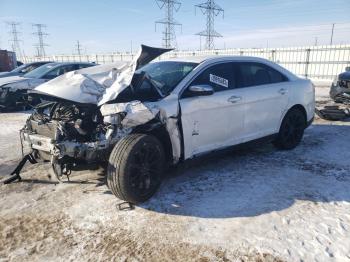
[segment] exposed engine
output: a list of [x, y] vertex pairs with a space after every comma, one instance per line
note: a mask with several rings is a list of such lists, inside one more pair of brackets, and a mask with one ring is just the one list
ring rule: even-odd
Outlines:
[[50, 161], [53, 163], [59, 162], [63, 159], [72, 158], [89, 162], [105, 160], [102, 152], [110, 147], [115, 141], [114, 139], [117, 131], [118, 123], [108, 123], [104, 122], [100, 110], [94, 105], [83, 105], [67, 102], [45, 102], [37, 107], [32, 115], [28, 119], [24, 129], [24, 140], [30, 143], [33, 149], [37, 151], [40, 158]]
[[27, 122], [27, 129], [39, 135], [44, 135], [58, 141], [68, 140], [80, 142], [95, 141], [101, 137], [99, 135], [101, 131], [105, 130], [100, 112], [95, 105], [79, 105], [67, 102], [46, 102], [38, 106]]

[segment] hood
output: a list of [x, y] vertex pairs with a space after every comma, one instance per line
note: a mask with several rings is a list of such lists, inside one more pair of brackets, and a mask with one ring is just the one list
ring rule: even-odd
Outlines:
[[0, 78], [0, 87], [4, 85], [13, 83], [20, 82], [28, 80], [28, 78], [26, 78], [19, 76], [8, 76], [10, 77], [6, 77]]
[[166, 52], [170, 51], [171, 49], [156, 48], [142, 45], [137, 56], [130, 62], [122, 62], [106, 65], [96, 66], [67, 73], [43, 84], [35, 88], [36, 92], [80, 103], [87, 103], [101, 105], [116, 98], [121, 92], [129, 86], [136, 70]]
[[1, 72], [0, 74], [0, 78], [11, 76], [15, 76], [20, 74], [19, 73], [13, 72]]
[[339, 75], [339, 80], [350, 80], [350, 71], [345, 71], [347, 72], [344, 72], [340, 74]]
[[11, 91], [17, 91], [15, 90], [23, 89], [30, 90], [43, 83], [47, 80], [43, 79], [31, 78], [27, 78], [19, 76], [14, 76], [10, 77], [0, 78], [0, 87], [5, 85], [9, 85]]

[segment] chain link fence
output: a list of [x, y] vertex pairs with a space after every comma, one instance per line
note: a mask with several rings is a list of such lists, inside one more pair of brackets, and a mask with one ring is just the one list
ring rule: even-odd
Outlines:
[[[166, 59], [174, 57], [208, 56], [219, 55], [252, 56], [261, 57], [275, 62], [286, 68], [295, 74], [313, 79], [331, 80], [337, 75], [345, 70], [345, 67], [350, 66], [350, 45], [331, 45], [327, 46], [294, 47], [286, 48], [269, 48], [263, 49], [247, 48], [199, 51], [173, 51], [163, 55], [158, 59]], [[76, 55], [55, 55], [43, 57], [25, 57], [25, 62], [30, 62], [44, 60], [60, 62], [94, 62], [98, 64], [102, 64], [111, 63], [119, 61], [131, 61], [135, 55], [131, 53], [112, 53], [110, 54]]]

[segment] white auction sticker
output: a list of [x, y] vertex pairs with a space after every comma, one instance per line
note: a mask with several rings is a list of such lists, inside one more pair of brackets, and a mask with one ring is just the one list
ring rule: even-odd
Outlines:
[[210, 82], [217, 84], [224, 87], [228, 88], [228, 80], [224, 78], [211, 74], [210, 75]]

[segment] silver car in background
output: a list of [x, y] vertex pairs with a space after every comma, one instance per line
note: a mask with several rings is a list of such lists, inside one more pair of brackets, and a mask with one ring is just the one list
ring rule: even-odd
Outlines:
[[48, 63], [52, 63], [49, 61], [38, 61], [40, 62], [36, 62], [28, 63], [24, 64], [16, 68], [9, 72], [1, 72], [0, 74], [0, 78], [2, 78], [12, 76], [21, 76], [34, 70], [39, 67]]
[[26, 108], [28, 104], [32, 105], [38, 102], [30, 98], [27, 92], [44, 83], [68, 72], [97, 65], [93, 63], [77, 62], [65, 62], [63, 63], [48, 63], [37, 68], [28, 73], [21, 76], [12, 76], [8, 77], [0, 78], [0, 109], [6, 110], [20, 107], [21, 109]]

